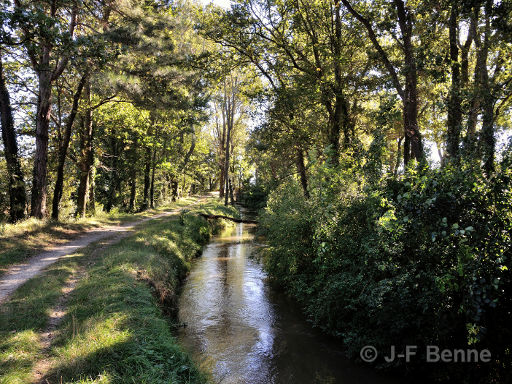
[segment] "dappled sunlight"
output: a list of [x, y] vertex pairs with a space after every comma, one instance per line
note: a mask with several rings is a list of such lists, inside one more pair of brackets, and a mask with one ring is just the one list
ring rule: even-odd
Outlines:
[[[71, 265], [66, 266], [62, 265], [54, 266], [44, 274], [28, 281], [21, 286], [7, 302], [3, 303], [0, 309], [0, 330], [13, 331], [19, 331], [27, 329], [40, 328], [46, 324], [49, 312], [61, 293], [61, 289], [65, 281], [72, 273], [74, 269]], [[27, 313], [32, 313], [30, 317], [26, 316]]]
[[[172, 335], [196, 331], [189, 340], [195, 353], [223, 384], [383, 383], [376, 371], [427, 382], [512, 383], [512, 0], [442, 1], [302, 0], [4, 0], [1, 13], [0, 94], [0, 353], [0, 384], [25, 382], [31, 366], [33, 383], [202, 384], [207, 380]], [[427, 347], [476, 348], [490, 357], [463, 365], [441, 359], [431, 366]], [[331, 351], [311, 333], [318, 330], [338, 346]], [[361, 375], [352, 363], [364, 363]], [[297, 312], [287, 310], [292, 302], [298, 305]], [[29, 346], [31, 332], [40, 336]]]
[[[8, 268], [18, 263], [16, 269], [21, 268], [23, 261], [38, 252], [59, 248], [64, 251], [68, 249], [72, 252], [77, 248], [70, 244], [65, 244], [70, 240], [74, 239], [88, 231], [97, 231], [101, 228], [113, 233], [135, 230], [131, 223], [138, 219], [148, 219], [156, 213], [189, 205], [198, 199], [194, 197], [183, 199], [155, 210], [149, 210], [138, 213], [116, 212], [107, 213], [99, 210], [95, 216], [82, 218], [68, 217], [58, 221], [29, 218], [14, 224], [1, 223], [0, 228], [0, 275], [7, 272]], [[55, 260], [50, 257], [46, 261]]]
[[[151, 233], [149, 248], [140, 236], [130, 238], [109, 248], [99, 264], [92, 268], [87, 279], [81, 281], [73, 293], [68, 314], [63, 325], [64, 329], [52, 350], [52, 367], [47, 377], [57, 379], [61, 376], [68, 382], [79, 383], [108, 383], [116, 380], [124, 364], [129, 364], [132, 374], [147, 378], [146, 382], [153, 382], [151, 378], [163, 376], [176, 377], [189, 374], [190, 364], [173, 344], [162, 344], [157, 340], [170, 338], [168, 322], [157, 319], [161, 312], [156, 308], [147, 283], [139, 280], [143, 277], [151, 280], [157, 289], [173, 289], [178, 282], [173, 276], [184, 267], [176, 254], [182, 252], [174, 242], [163, 236], [160, 229], [165, 228], [165, 233], [176, 235], [167, 225], [173, 223], [171, 228], [184, 229], [179, 225], [174, 226], [173, 220], [153, 221], [142, 233]], [[123, 371], [123, 375], [129, 374]], [[176, 252], [170, 250], [175, 248]]]
[[33, 330], [26, 330], [19, 332], [0, 332], [0, 373], [0, 384], [10, 384], [25, 383], [29, 380], [33, 364], [39, 352], [38, 334]]
[[65, 365], [78, 365], [79, 361], [84, 359], [89, 355], [97, 354], [100, 351], [107, 353], [109, 348], [114, 348], [115, 345], [126, 342], [132, 335], [129, 329], [126, 328], [126, 324], [127, 314], [115, 313], [106, 318], [102, 316], [92, 317], [79, 324], [72, 317], [71, 321], [68, 325], [67, 333], [71, 335], [71, 339], [63, 346], [56, 348], [54, 353], [59, 362]]
[[[190, 266], [190, 262], [208, 239], [214, 227], [191, 211], [179, 217], [162, 217], [134, 230], [137, 234], [107, 248], [103, 248], [108, 242], [100, 241], [87, 247], [81, 252], [70, 252], [41, 275], [29, 280], [19, 288], [0, 310], [0, 340], [10, 348], [2, 348], [2, 370], [10, 373], [0, 383], [25, 383], [34, 372], [39, 372], [52, 383], [60, 381], [71, 383], [114, 383], [130, 365], [130, 374], [150, 384], [155, 377], [166, 377], [173, 382], [179, 377], [193, 377], [192, 382], [197, 382], [197, 373], [186, 357], [174, 343], [167, 321], [161, 318], [162, 309], [171, 311], [172, 307], [159, 309], [155, 304], [168, 305], [175, 301], [177, 288]], [[70, 292], [63, 290], [66, 280], [83, 265], [92, 265]], [[47, 349], [43, 350], [41, 336], [49, 323], [56, 323]], [[92, 256], [97, 248], [104, 252], [95, 264], [91, 264]], [[62, 294], [70, 294], [65, 306], [55, 305]], [[45, 263], [53, 257], [42, 258]], [[220, 212], [211, 205], [213, 212]], [[26, 340], [24, 344], [15, 338]]]

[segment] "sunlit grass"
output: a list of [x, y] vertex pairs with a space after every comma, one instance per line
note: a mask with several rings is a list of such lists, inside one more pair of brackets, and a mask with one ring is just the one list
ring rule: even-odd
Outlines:
[[110, 375], [109, 375], [105, 373], [103, 374], [99, 374], [96, 378], [92, 378], [80, 379], [76, 381], [69, 382], [69, 383], [78, 384], [107, 384], [112, 383], [112, 379]]
[[137, 213], [120, 212], [116, 210], [109, 213], [99, 210], [94, 217], [76, 218], [71, 216], [65, 217], [58, 222], [47, 219], [43, 220], [29, 218], [15, 224], [0, 223], [0, 275], [6, 272], [7, 268], [11, 265], [22, 262], [34, 254], [52, 246], [61, 244], [79, 235], [84, 231], [109, 225], [115, 225], [132, 221], [153, 215], [162, 211], [184, 207], [197, 201], [197, 197], [187, 197], [175, 202], [166, 203], [156, 209]]
[[[163, 315], [161, 305], [174, 305], [180, 284], [190, 267], [190, 262], [200, 251], [212, 231], [221, 229], [219, 224], [208, 223], [195, 213], [199, 210], [209, 209], [211, 213], [235, 215], [236, 209], [219, 207], [217, 202], [209, 201], [202, 206], [196, 205], [186, 214], [152, 220], [137, 228], [134, 235], [108, 247], [91, 257], [91, 252], [97, 246], [91, 245], [75, 255], [62, 259], [50, 267], [44, 274], [25, 283], [0, 310], [0, 350], [2, 378], [0, 383], [29, 383], [34, 367], [43, 357], [38, 341], [40, 332], [45, 328], [51, 308], [55, 305], [67, 278], [80, 267], [86, 268], [87, 273], [78, 283], [68, 299], [66, 316], [58, 327], [48, 358], [49, 370], [45, 378], [52, 383], [138, 383], [198, 383], [206, 381], [176, 342], [171, 332], [172, 321]], [[190, 204], [190, 200], [179, 205]]]
[[[45, 274], [30, 280], [16, 291], [9, 301], [3, 304], [0, 309], [0, 383], [25, 383], [29, 382], [34, 363], [40, 356], [39, 331], [45, 327], [48, 321], [50, 309], [54, 306], [61, 294], [62, 287], [75, 268], [77, 262], [75, 258], [70, 258], [64, 263], [57, 263], [51, 266]], [[76, 254], [77, 259], [84, 254]]]
[[75, 372], [82, 372], [88, 370], [93, 356], [100, 360], [108, 359], [111, 354], [115, 353], [116, 348], [124, 343], [128, 342], [132, 335], [131, 331], [127, 328], [125, 323], [127, 314], [122, 313], [113, 313], [108, 316], [100, 315], [85, 319], [82, 318], [76, 319], [75, 314], [71, 314], [65, 327], [62, 338], [66, 343], [54, 350], [54, 359], [60, 371], [67, 369]]
[[31, 374], [33, 361], [36, 359], [39, 352], [38, 343], [38, 334], [32, 330], [27, 330], [15, 333], [0, 333], [0, 384], [20, 384], [28, 382]]

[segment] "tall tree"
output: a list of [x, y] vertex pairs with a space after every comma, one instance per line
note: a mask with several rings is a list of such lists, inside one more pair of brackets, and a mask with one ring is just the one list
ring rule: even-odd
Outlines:
[[89, 75], [87, 71], [81, 78], [73, 97], [71, 110], [67, 119], [63, 132], [62, 139], [59, 143], [58, 154], [57, 175], [54, 192], [52, 206], [52, 219], [57, 220], [59, 219], [59, 206], [63, 191], [64, 173], [64, 169], [69, 146], [73, 126], [78, 111], [79, 103], [82, 93], [82, 91], [88, 79]]
[[0, 48], [0, 111], [2, 136], [4, 147], [4, 153], [7, 165], [10, 208], [9, 210], [10, 220], [15, 222], [23, 218], [25, 214], [26, 199], [25, 184], [19, 156], [14, 124], [13, 111], [11, 106], [10, 95], [5, 80], [3, 68], [2, 50]]
[[[36, 25], [30, 25], [26, 22], [21, 24], [21, 28], [25, 36], [25, 47], [33, 69], [37, 73], [38, 83], [38, 91], [35, 134], [36, 138], [36, 146], [34, 161], [31, 202], [31, 216], [42, 218], [46, 215], [47, 183], [48, 141], [51, 107], [52, 84], [60, 77], [67, 65], [72, 51], [70, 47], [74, 35], [79, 7], [78, 0], [62, 2], [52, 1], [48, 3], [44, 1], [36, 1], [28, 2], [21, 0], [15, 0], [15, 6], [17, 11], [22, 13], [31, 12], [37, 16], [28, 22], [37, 21]], [[64, 33], [59, 34], [60, 28], [63, 24], [62, 19], [66, 20], [68, 26]], [[40, 32], [34, 38], [30, 38], [32, 27]]]
[[413, 9], [405, 4], [403, 0], [393, 0], [393, 7], [396, 17], [394, 21], [398, 24], [401, 35], [401, 40], [398, 45], [403, 54], [403, 58], [400, 68], [400, 73], [403, 73], [403, 80], [400, 80], [399, 74], [380, 42], [374, 24], [360, 12], [356, 10], [348, 0], [341, 0], [350, 13], [366, 28], [369, 38], [373, 45], [390, 76], [393, 84], [402, 101], [403, 107], [404, 151], [404, 163], [407, 165], [410, 159], [423, 160], [424, 154], [422, 139], [418, 124], [418, 83], [417, 60], [413, 39], [415, 37], [414, 22], [415, 15]]
[[85, 106], [82, 119], [81, 140], [81, 147], [79, 165], [79, 184], [77, 192], [77, 217], [84, 217], [86, 212], [87, 198], [91, 181], [91, 168], [93, 164], [93, 136], [94, 130], [92, 114], [93, 108], [91, 104], [91, 89], [88, 75], [85, 79], [85, 92], [84, 96]]
[[343, 28], [342, 14], [339, 1], [308, 2], [301, 0], [286, 2], [272, 2], [257, 0], [244, 0], [239, 3], [208, 31], [208, 36], [221, 44], [232, 48], [246, 59], [251, 61], [268, 80], [273, 88], [281, 88], [286, 82], [297, 83], [322, 105], [327, 115], [327, 124], [323, 127], [322, 132], [330, 149], [329, 154], [330, 164], [337, 165], [339, 161], [340, 149], [349, 149], [354, 143], [354, 120], [352, 115], [350, 97], [354, 80], [364, 71], [359, 71], [356, 63], [360, 64], [361, 56], [355, 50], [356, 45], [347, 44], [357, 39], [354, 29]]
[[460, 6], [458, 1], [452, 1], [449, 20], [449, 51], [451, 66], [451, 82], [450, 93], [448, 103], [447, 132], [447, 155], [451, 158], [457, 158], [459, 154], [460, 137], [462, 128], [461, 84], [460, 73], [458, 23], [460, 11]]

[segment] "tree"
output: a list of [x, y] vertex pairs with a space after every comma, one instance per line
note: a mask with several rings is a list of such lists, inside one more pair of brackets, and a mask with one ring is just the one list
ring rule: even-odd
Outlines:
[[246, 0], [240, 2], [217, 23], [207, 31], [208, 36], [224, 46], [230, 47], [255, 66], [269, 82], [272, 89], [285, 88], [289, 86], [300, 87], [323, 106], [328, 117], [326, 126], [322, 130], [325, 135], [331, 165], [336, 166], [339, 161], [341, 135], [343, 151], [350, 149], [356, 141], [351, 96], [355, 92], [353, 79], [364, 75], [365, 70], [361, 71], [356, 67], [366, 60], [359, 54], [355, 44], [351, 45], [347, 41], [355, 41], [357, 34], [354, 29], [343, 28], [341, 9], [338, 1], [307, 2], [299, 0], [289, 2]]
[[[20, 27], [24, 35], [24, 44], [33, 69], [37, 73], [39, 87], [38, 92], [36, 120], [36, 146], [34, 161], [31, 202], [31, 216], [42, 219], [46, 213], [47, 185], [48, 138], [51, 108], [51, 96], [53, 83], [60, 77], [67, 65], [72, 51], [71, 47], [73, 40], [79, 8], [76, 0], [61, 3], [54, 1], [47, 3], [43, 1], [28, 2], [21, 0], [15, 0], [15, 9], [19, 14], [30, 13], [34, 16], [27, 20], [20, 19]], [[65, 14], [69, 9], [69, 15]], [[69, 25], [65, 29], [64, 24]]]
[[63, 191], [64, 173], [64, 169], [73, 126], [78, 111], [79, 103], [83, 89], [88, 80], [89, 75], [87, 71], [81, 78], [73, 97], [72, 106], [64, 128], [62, 140], [59, 142], [58, 155], [57, 176], [55, 184], [52, 208], [52, 219], [57, 220], [59, 219], [59, 206]]
[[11, 221], [15, 222], [25, 217], [26, 196], [24, 177], [21, 167], [19, 155], [13, 116], [9, 92], [6, 85], [4, 74], [2, 52], [0, 47], [0, 109], [2, 136], [4, 147], [4, 153], [7, 164], [9, 196], [10, 205], [9, 212]]
[[418, 124], [418, 91], [417, 87], [418, 81], [417, 64], [417, 60], [413, 43], [414, 31], [414, 21], [415, 17], [413, 9], [405, 5], [404, 0], [394, 0], [393, 4], [396, 15], [396, 23], [398, 24], [401, 35], [401, 42], [398, 42], [398, 46], [403, 53], [403, 60], [400, 67], [400, 73], [403, 73], [404, 80], [401, 81], [395, 67], [390, 60], [388, 55], [379, 41], [375, 28], [369, 19], [355, 9], [348, 0], [341, 0], [350, 13], [360, 22], [363, 24], [373, 45], [390, 76], [396, 91], [402, 100], [403, 106], [404, 148], [404, 163], [407, 165], [410, 159], [423, 160], [424, 156], [422, 140]]

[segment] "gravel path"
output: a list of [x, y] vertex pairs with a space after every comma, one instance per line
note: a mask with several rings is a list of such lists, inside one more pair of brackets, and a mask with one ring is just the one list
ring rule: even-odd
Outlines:
[[161, 213], [132, 222], [120, 225], [104, 227], [88, 231], [83, 235], [77, 239], [54, 247], [49, 250], [34, 256], [25, 262], [11, 266], [5, 274], [0, 277], [0, 305], [19, 287], [28, 280], [38, 275], [47, 267], [63, 257], [74, 253], [78, 250], [100, 240], [111, 237], [115, 235], [116, 240], [125, 237], [133, 231], [134, 227], [151, 220], [179, 213], [182, 209], [178, 209]]

